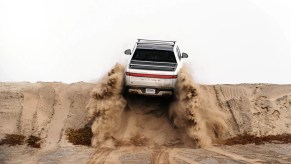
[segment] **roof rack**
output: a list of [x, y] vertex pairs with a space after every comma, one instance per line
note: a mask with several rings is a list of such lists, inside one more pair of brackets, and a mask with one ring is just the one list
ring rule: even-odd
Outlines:
[[169, 45], [170, 45], [174, 46], [176, 42], [177, 41], [170, 41], [156, 40], [141, 39], [138, 39], [137, 45], [138, 44], [157, 44], [166, 45], [164, 44]]

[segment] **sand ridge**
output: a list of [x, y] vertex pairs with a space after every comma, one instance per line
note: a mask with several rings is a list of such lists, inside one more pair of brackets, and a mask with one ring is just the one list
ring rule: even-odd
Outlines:
[[[97, 84], [93, 84], [80, 82], [72, 84], [54, 83], [0, 83], [0, 138], [4, 138], [4, 134], [11, 134], [34, 135], [43, 139], [43, 148], [51, 144], [69, 144], [66, 139], [64, 132], [67, 128], [79, 129], [88, 123], [88, 112], [86, 108], [90, 100], [90, 93]], [[211, 104], [213, 109], [224, 112], [228, 115], [229, 127], [226, 133], [223, 137], [226, 138], [235, 136], [239, 134], [247, 133], [259, 136], [264, 135], [274, 135], [278, 134], [289, 133], [291, 129], [291, 85], [251, 84], [241, 84], [237, 85], [199, 85], [199, 94], [203, 94], [204, 100], [206, 105]], [[163, 138], [171, 136], [170, 143], [164, 143], [162, 144], [180, 143], [178, 133], [181, 134], [180, 130], [175, 129], [175, 126], [168, 123], [171, 121], [171, 116], [167, 117], [167, 111], [170, 107], [162, 101], [149, 98], [142, 100], [136, 96], [124, 98], [120, 97], [122, 110], [120, 127], [123, 127], [123, 132], [117, 133], [115, 137], [127, 138], [129, 141], [131, 136], [136, 136], [136, 138], [146, 135], [141, 133], [148, 133], [148, 137], [153, 137], [155, 142], [160, 144], [163, 142]], [[115, 103], [119, 102], [114, 99]], [[157, 137], [156, 132], [159, 134]]]
[[[66, 129], [77, 129], [90, 126], [94, 135], [92, 139], [92, 145], [99, 148], [101, 153], [92, 154], [92, 150], [97, 148], [79, 148], [83, 151], [88, 150], [92, 155], [91, 162], [95, 163], [97, 159], [105, 161], [113, 154], [133, 145], [150, 149], [149, 153], [141, 153], [147, 157], [154, 157], [158, 161], [168, 161], [167, 157], [176, 150], [180, 152], [184, 147], [206, 147], [211, 144], [222, 143], [218, 141], [246, 134], [257, 136], [284, 134], [290, 134], [291, 128], [291, 85], [259, 84], [215, 85], [196, 85], [186, 72], [181, 72], [176, 99], [170, 99], [123, 95], [123, 69], [122, 65], [116, 65], [101, 81], [95, 84], [81, 82], [69, 84], [55, 82], [47, 83], [43, 82], [33, 83], [0, 83], [0, 139], [4, 138], [5, 134], [18, 134], [27, 137], [31, 135], [41, 138], [41, 151], [35, 150], [31, 151], [34, 155], [31, 161], [45, 161], [40, 157], [50, 152], [66, 153], [62, 150], [69, 150], [74, 152], [80, 149], [72, 145], [66, 138]], [[28, 149], [21, 147], [19, 151], [27, 151]], [[83, 162], [88, 156], [82, 156]], [[178, 159], [171, 158], [172, 162]]]

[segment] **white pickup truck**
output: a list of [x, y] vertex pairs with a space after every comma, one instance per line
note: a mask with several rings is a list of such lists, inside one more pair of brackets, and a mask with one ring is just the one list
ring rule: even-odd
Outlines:
[[126, 68], [125, 77], [125, 83], [127, 92], [129, 93], [145, 95], [160, 96], [173, 95], [177, 79], [178, 73], [181, 68], [183, 64], [183, 58], [187, 58], [189, 56], [185, 53], [180, 53], [180, 51], [176, 41], [149, 40], [143, 39], [138, 39], [132, 51], [128, 48], [125, 52], [126, 55], [131, 55], [130, 59]]

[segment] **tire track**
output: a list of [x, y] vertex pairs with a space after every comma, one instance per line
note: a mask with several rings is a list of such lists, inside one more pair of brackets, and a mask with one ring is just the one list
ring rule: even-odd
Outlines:
[[[39, 96], [34, 92], [33, 91], [31, 92], [24, 91], [23, 95], [22, 108], [23, 108], [20, 120], [20, 128], [21, 134], [23, 134], [27, 136], [33, 134], [34, 127], [36, 114], [36, 107], [39, 101]], [[32, 115], [31, 116], [31, 112], [32, 110], [34, 114]]]
[[209, 148], [205, 148], [206, 150], [211, 151], [216, 153], [221, 154], [225, 156], [229, 157], [234, 160], [247, 162], [248, 163], [253, 163], [255, 164], [263, 162], [259, 159], [254, 159], [246, 158], [240, 155], [226, 151], [221, 149], [217, 147], [211, 147]]
[[159, 164], [166, 164], [170, 163], [169, 160], [169, 153], [171, 149], [167, 148], [163, 148], [158, 154], [155, 158], [154, 161], [154, 163]]
[[95, 154], [93, 155], [92, 159], [88, 161], [88, 164], [104, 164], [108, 155], [115, 149], [110, 149], [102, 148], [104, 149], [100, 148], [102, 149], [97, 150]]
[[46, 141], [47, 139], [47, 147], [49, 148], [53, 148], [60, 140], [63, 130], [65, 121], [69, 112], [70, 105], [70, 101], [67, 96], [68, 93], [65, 91], [67, 90], [69, 86], [57, 85], [53, 85], [53, 87], [55, 91], [55, 96], [53, 108], [54, 110], [51, 120], [51, 121], [48, 127], [47, 136], [48, 134]]
[[191, 164], [198, 164], [200, 163], [193, 160], [183, 156], [179, 154], [179, 150], [180, 151], [183, 149], [173, 148], [169, 151], [169, 163], [177, 163], [175, 159], [178, 159]]

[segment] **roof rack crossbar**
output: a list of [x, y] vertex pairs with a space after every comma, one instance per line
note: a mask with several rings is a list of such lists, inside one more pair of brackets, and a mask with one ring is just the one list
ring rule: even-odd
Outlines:
[[166, 45], [173, 46], [176, 44], [172, 43], [158, 42], [148, 42], [146, 43], [137, 43], [138, 45], [145, 44], [149, 44], [154, 45], [152, 44], [157, 45]]
[[156, 40], [142, 39], [138, 39], [138, 42], [136, 43], [174, 43], [174, 45], [176, 41], [170, 41]]

